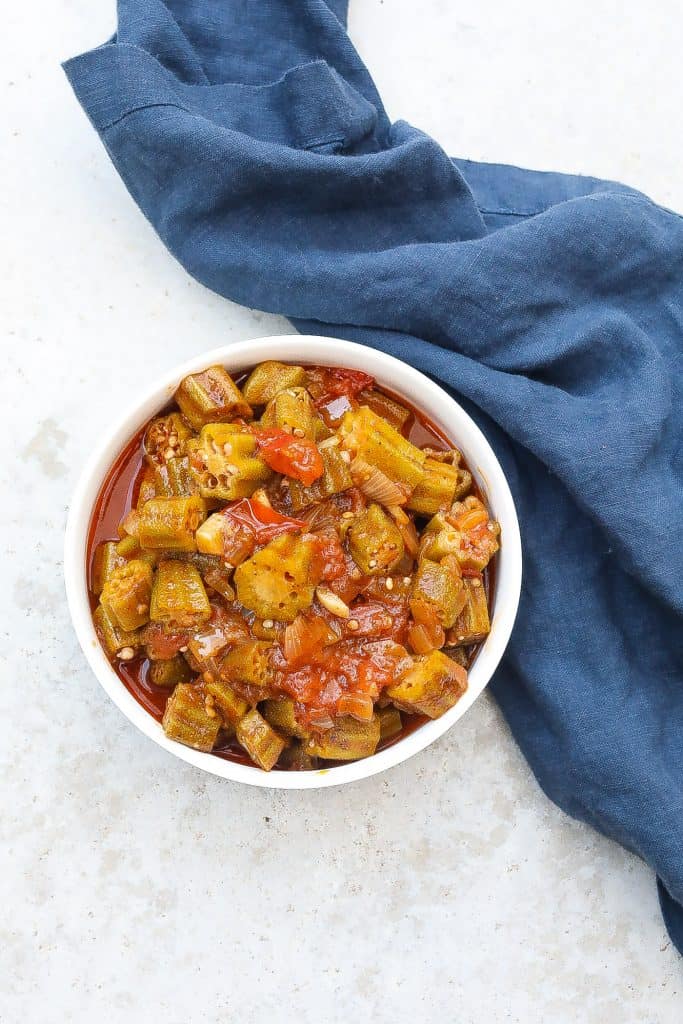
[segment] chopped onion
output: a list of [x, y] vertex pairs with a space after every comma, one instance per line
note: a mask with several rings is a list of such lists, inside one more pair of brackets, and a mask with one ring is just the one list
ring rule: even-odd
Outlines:
[[360, 721], [368, 721], [372, 719], [374, 711], [373, 701], [369, 696], [355, 693], [345, 693], [339, 698], [337, 709], [340, 715], [348, 715]]
[[350, 466], [351, 475], [354, 482], [367, 498], [386, 506], [397, 506], [403, 504], [407, 499], [407, 494], [398, 484], [393, 481], [381, 470], [372, 466], [360, 457], [356, 457]]

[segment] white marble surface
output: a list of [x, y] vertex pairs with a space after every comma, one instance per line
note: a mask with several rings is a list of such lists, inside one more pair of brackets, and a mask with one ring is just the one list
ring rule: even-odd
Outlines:
[[[3, 582], [0, 708], [0, 1020], [5, 1024], [167, 1021], [171, 1024], [339, 1021], [596, 1024], [670, 1024], [681, 1019], [683, 974], [660, 921], [652, 873], [637, 860], [559, 812], [540, 792], [492, 701], [483, 699], [450, 735], [407, 765], [347, 789], [302, 794], [247, 790], [205, 776], [173, 759], [135, 732], [103, 695], [84, 663], [68, 621], [61, 577], [62, 533], [69, 496], [93, 432], [136, 387], [138, 377], [228, 339], [285, 332], [286, 321], [234, 306], [193, 283], [165, 251], [132, 203], [62, 77], [58, 61], [103, 40], [113, 28], [113, 3], [69, 0], [8, 6], [2, 15], [0, 100], [3, 116], [0, 204], [3, 239], [0, 302], [4, 363], [0, 383]], [[455, 155], [588, 172], [630, 181], [669, 206], [683, 207], [680, 161], [681, 15], [676, 1], [648, 4], [574, 0], [571, 4], [386, 0], [352, 0], [351, 30], [391, 110], [430, 131]]]

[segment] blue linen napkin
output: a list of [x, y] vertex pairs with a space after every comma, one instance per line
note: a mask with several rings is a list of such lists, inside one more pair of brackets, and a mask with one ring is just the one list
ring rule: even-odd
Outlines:
[[657, 874], [663, 913], [672, 939], [683, 952], [683, 724], [681, 344], [683, 336], [683, 219], [619, 183], [450, 159], [432, 139], [404, 122], [390, 123], [377, 91], [345, 31], [347, 0], [118, 0], [119, 31], [111, 42], [64, 64], [70, 82], [136, 202], [181, 264], [202, 283], [233, 300], [291, 317], [300, 330], [352, 339], [390, 352], [429, 374], [464, 402], [489, 436], [510, 480], [520, 517], [526, 559], [519, 620], [492, 689], [545, 793], [569, 814], [592, 825], [647, 860]]

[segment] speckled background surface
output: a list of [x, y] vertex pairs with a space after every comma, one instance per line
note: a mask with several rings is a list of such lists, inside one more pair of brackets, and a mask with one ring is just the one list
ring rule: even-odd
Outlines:
[[[345, 789], [299, 794], [249, 790], [205, 776], [161, 751], [129, 726], [88, 671], [69, 624], [61, 575], [62, 534], [70, 493], [94, 435], [144, 378], [197, 351], [243, 337], [289, 332], [285, 321], [234, 306], [195, 285], [166, 253], [132, 203], [63, 80], [58, 61], [102, 41], [113, 29], [113, 3], [41, 2], [3, 11], [0, 105], [3, 115], [0, 203], [3, 242], [0, 305], [4, 363], [0, 380], [2, 524], [0, 743], [0, 1021], [51, 1024], [167, 1021], [171, 1024], [349, 1021], [595, 1024], [673, 1024], [683, 1018], [683, 971], [661, 924], [651, 872], [633, 857], [562, 815], [540, 792], [491, 699], [483, 698], [445, 739], [392, 772]], [[432, 133], [454, 154], [626, 179], [668, 206], [683, 207], [678, 121], [683, 103], [680, 5], [575, 1], [571, 4], [387, 0], [354, 0], [350, 27], [394, 117], [404, 116]]]

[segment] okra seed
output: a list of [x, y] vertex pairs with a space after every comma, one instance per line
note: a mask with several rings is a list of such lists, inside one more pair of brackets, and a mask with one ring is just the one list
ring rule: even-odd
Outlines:
[[480, 587], [482, 582], [478, 579], [473, 579], [472, 582], [472, 586], [475, 587]]
[[274, 626], [274, 620], [270, 619], [265, 619], [262, 623], [263, 628], [268, 629], [272, 629]]
[[143, 615], [147, 613], [148, 609], [148, 605], [142, 603], [138, 604], [136, 610], [139, 615]]
[[461, 642], [464, 640], [464, 635], [460, 635], [459, 637], [458, 635], [458, 641]]
[[299, 427], [295, 427], [292, 431], [292, 435], [296, 437], [301, 438], [305, 437], [305, 431]]
[[345, 519], [349, 519], [354, 518], [354, 513], [350, 511], [345, 511], [347, 512], [342, 513], [342, 518]]
[[225, 442], [223, 445], [223, 451], [226, 456], [228, 456], [232, 454], [233, 448], [231, 444], [229, 442]]
[[355, 631], [359, 629], [359, 621], [352, 618], [347, 621], [348, 630]]
[[377, 565], [377, 559], [370, 559], [368, 563], [368, 567], [371, 568], [375, 568]]
[[393, 579], [391, 578], [386, 578], [385, 583], [386, 589], [390, 591], [393, 590], [394, 584]]
[[411, 582], [411, 577], [409, 576], [405, 576], [404, 575], [403, 580], [404, 585], [409, 585]]
[[209, 671], [205, 671], [202, 675], [203, 681], [210, 684], [215, 682], [215, 678], [213, 674]]
[[123, 661], [128, 661], [133, 659], [135, 655], [135, 651], [132, 647], [128, 646], [121, 649], [118, 654], [119, 659]]
[[187, 652], [188, 648], [188, 646], [186, 645], [184, 645], [179, 648], [179, 650], [182, 654], [183, 653]]

